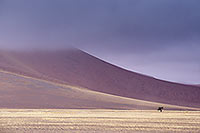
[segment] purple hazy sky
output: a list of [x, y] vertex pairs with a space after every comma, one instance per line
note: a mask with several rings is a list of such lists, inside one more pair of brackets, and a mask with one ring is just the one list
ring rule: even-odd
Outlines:
[[59, 49], [71, 46], [77, 47], [86, 51], [102, 59], [127, 69], [166, 80], [183, 83], [200, 84], [200, 13], [200, 0], [0, 0], [0, 49], [12, 49], [19, 50], [24, 49]]

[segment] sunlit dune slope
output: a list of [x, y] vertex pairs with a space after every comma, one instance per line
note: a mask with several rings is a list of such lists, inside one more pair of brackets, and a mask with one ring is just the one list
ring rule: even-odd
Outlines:
[[[91, 90], [119, 96], [149, 101], [156, 102], [193, 107], [200, 107], [200, 87], [185, 85], [163, 81], [136, 73], [125, 70], [105, 62], [90, 55], [80, 50], [76, 49], [67, 49], [69, 50], [51, 51], [22, 52], [10, 52], [0, 51], [0, 69], [28, 76], [47, 80], [59, 83], [64, 83], [68, 84], [82, 87]], [[60, 99], [59, 97], [55, 97], [55, 99]], [[92, 101], [89, 98], [88, 101]], [[70, 104], [69, 102], [64, 104]], [[160, 71], [165, 71], [161, 69]], [[77, 98], [79, 97], [77, 94]]]
[[198, 109], [162, 104], [128, 98], [101, 93], [82, 88], [60, 84], [33, 78], [19, 75], [4, 71], [0, 71], [0, 108], [56, 108], [58, 109], [61, 108], [69, 109], [67, 108], [80, 109], [82, 108], [85, 109], [91, 108], [96, 109], [152, 109], [156, 110], [158, 106], [165, 106], [166, 109], [190, 110], [198, 110]]

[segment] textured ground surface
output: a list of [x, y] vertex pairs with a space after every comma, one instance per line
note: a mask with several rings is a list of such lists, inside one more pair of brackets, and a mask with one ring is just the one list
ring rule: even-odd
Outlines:
[[0, 109], [0, 133], [24, 133], [22, 132], [30, 133], [35, 132], [40, 133], [46, 132], [50, 133], [59, 132], [59, 133], [66, 132], [110, 132], [108, 133], [117, 132], [171, 132], [200, 132], [200, 111], [165, 111], [162, 113], [155, 111], [150, 111], [148, 110], [144, 111], [136, 110], [138, 111], [126, 110], [38, 110]]

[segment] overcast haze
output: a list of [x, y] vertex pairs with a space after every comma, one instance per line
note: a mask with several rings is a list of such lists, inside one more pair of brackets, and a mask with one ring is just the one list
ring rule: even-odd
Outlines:
[[0, 49], [28, 50], [35, 49], [61, 49], [72, 46], [82, 49], [102, 59], [127, 69], [166, 80], [177, 82], [195, 84], [200, 84], [200, 1], [198, 0], [0, 0]]

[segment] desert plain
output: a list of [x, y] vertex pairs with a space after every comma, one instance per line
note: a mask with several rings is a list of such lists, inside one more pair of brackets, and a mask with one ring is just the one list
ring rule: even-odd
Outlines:
[[102, 109], [0, 109], [0, 132], [3, 133], [50, 133], [79, 132], [83, 133], [92, 132], [105, 132], [109, 133], [122, 132], [132, 133], [133, 132], [181, 132], [179, 133], [188, 132], [200, 132], [200, 111], [170, 111], [158, 112], [155, 110], [124, 110]]

